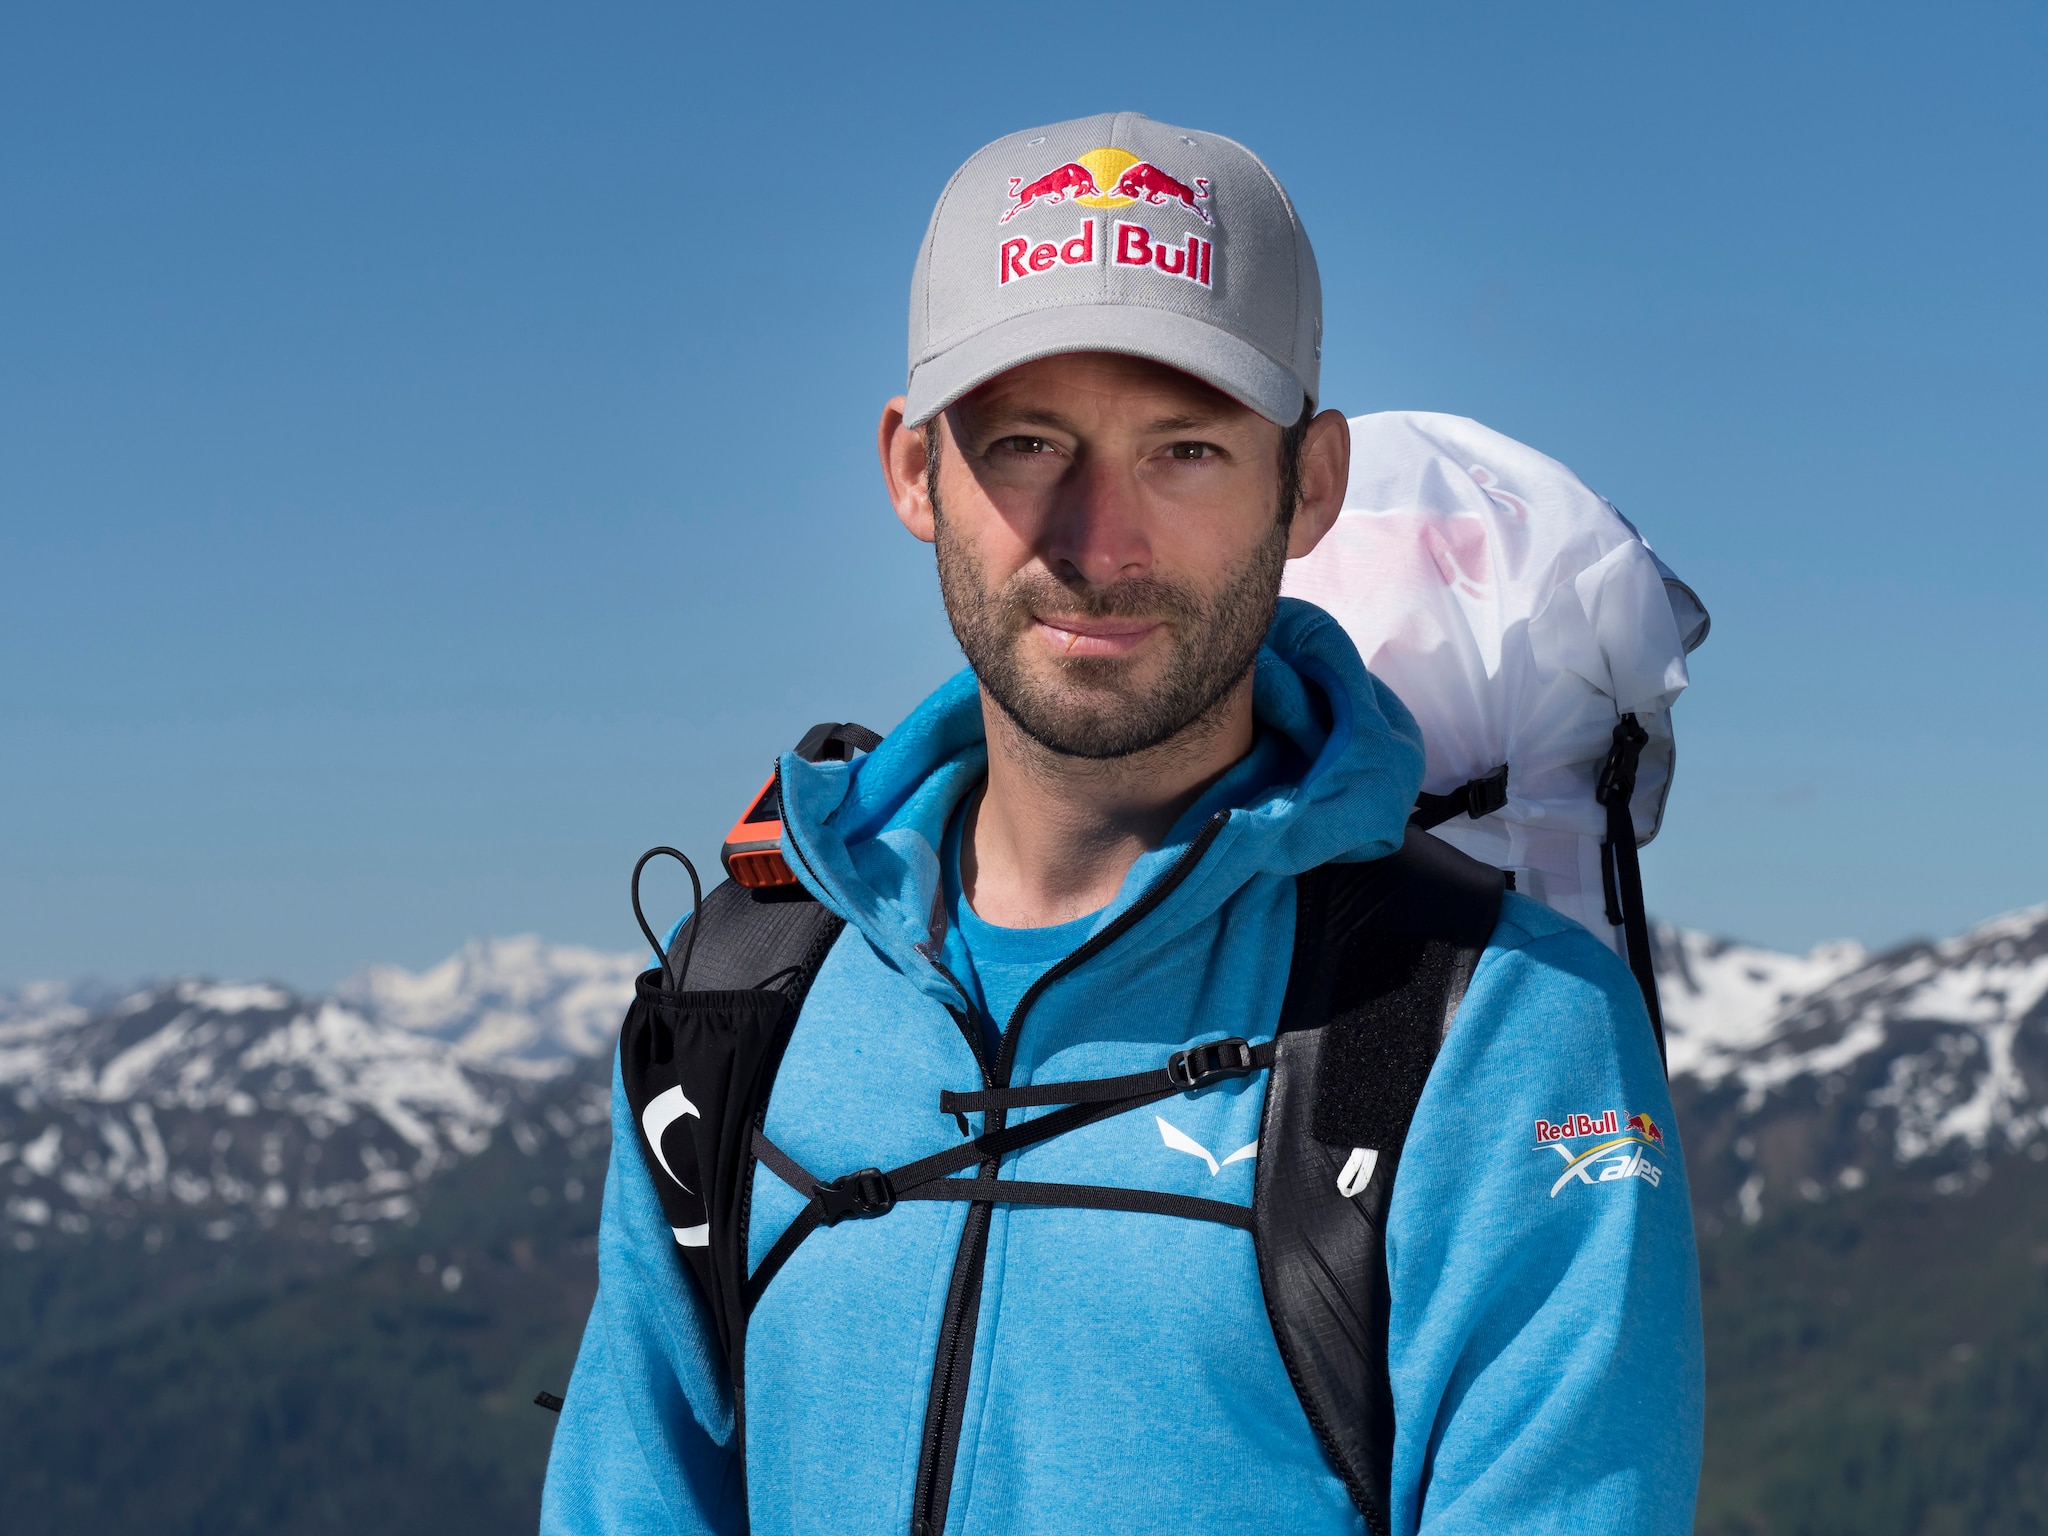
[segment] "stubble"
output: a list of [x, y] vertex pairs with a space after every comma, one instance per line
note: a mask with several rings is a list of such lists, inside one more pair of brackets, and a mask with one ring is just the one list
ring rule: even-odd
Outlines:
[[[1122, 758], [1157, 747], [1199, 726], [1220, 707], [1250, 670], [1273, 619], [1287, 552], [1288, 527], [1277, 519], [1241, 569], [1213, 595], [1168, 577], [1142, 576], [1101, 585], [1062, 580], [1042, 568], [1026, 568], [991, 591], [982, 564], [964, 540], [952, 536], [935, 493], [932, 498], [940, 590], [953, 631], [981, 685], [1023, 733], [1053, 753], [1095, 761]], [[1050, 672], [1026, 663], [1025, 648], [1036, 618], [1140, 618], [1160, 622], [1169, 652], [1164, 671], [1149, 682], [1138, 679], [1139, 664], [1126, 657], [1070, 656], [1054, 660]]]

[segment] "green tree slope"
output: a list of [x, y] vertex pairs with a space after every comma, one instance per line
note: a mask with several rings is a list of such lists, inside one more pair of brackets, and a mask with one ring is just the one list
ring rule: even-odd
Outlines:
[[564, 1390], [594, 1287], [596, 1228], [604, 1149], [577, 1156], [559, 1144], [528, 1157], [503, 1138], [487, 1153], [435, 1182], [420, 1221], [371, 1259], [339, 1261], [318, 1253], [230, 1256], [191, 1233], [172, 1233], [155, 1254], [104, 1240], [57, 1252], [9, 1256], [0, 1292], [15, 1350], [0, 1374], [0, 1502], [9, 1536], [237, 1534], [532, 1532], [555, 1417], [532, 1404], [538, 1389]]
[[1710, 1421], [1698, 1527], [1703, 1536], [2010, 1536], [2048, 1531], [2048, 1168], [2025, 1157], [2006, 1157], [1968, 1192], [1938, 1194], [1927, 1176], [1899, 1177], [1702, 1240]]

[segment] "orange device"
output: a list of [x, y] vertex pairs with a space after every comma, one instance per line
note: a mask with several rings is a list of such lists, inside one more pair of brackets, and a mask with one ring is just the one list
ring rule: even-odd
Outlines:
[[[783, 831], [778, 771], [767, 780], [725, 839], [720, 858], [731, 880], [744, 887], [762, 889], [796, 886], [799, 882], [782, 854]], [[807, 762], [849, 760], [856, 751], [872, 751], [883, 739], [877, 734], [853, 722], [826, 722], [811, 728], [793, 750]]]
[[782, 823], [780, 817], [779, 772], [771, 776], [726, 837], [720, 858], [731, 880], [742, 886], [756, 889], [796, 885], [798, 880], [781, 853]]

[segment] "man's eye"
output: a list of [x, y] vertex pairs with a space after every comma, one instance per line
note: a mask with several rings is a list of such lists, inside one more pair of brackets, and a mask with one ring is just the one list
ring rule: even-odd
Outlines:
[[1215, 445], [1202, 442], [1179, 442], [1171, 445], [1168, 452], [1173, 459], [1190, 461], [1217, 457], [1220, 451]]
[[1044, 439], [1026, 436], [1013, 436], [999, 440], [995, 446], [1003, 451], [1029, 455], [1048, 453], [1053, 451], [1052, 445]]

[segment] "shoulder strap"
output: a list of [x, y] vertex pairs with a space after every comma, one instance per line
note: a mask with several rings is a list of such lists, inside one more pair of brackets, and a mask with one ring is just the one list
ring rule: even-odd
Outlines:
[[709, 892], [690, 921], [697, 933], [683, 990], [669, 990], [665, 968], [642, 973], [621, 1033], [621, 1080], [639, 1132], [637, 1141], [679, 1248], [709, 1305], [737, 1383], [744, 1330], [744, 1254], [752, 1136], [761, 1124], [770, 1087], [805, 997], [845, 922], [798, 887], [754, 890], [726, 880]]
[[1412, 829], [1399, 852], [1370, 864], [1328, 864], [1298, 878], [1295, 948], [1264, 1111], [1253, 1215], [1253, 1234], [1269, 1318], [1304, 1411], [1375, 1536], [1388, 1532], [1395, 1420], [1386, 1357], [1390, 1300], [1384, 1248], [1385, 1221], [1403, 1143], [1438, 1050], [1496, 922], [1505, 884], [1502, 873]]
[[[757, 863], [736, 863], [730, 837], [723, 856], [731, 877], [695, 902], [679, 958], [663, 950], [639, 905], [639, 870], [658, 853], [683, 863], [697, 891], [697, 874], [687, 857], [671, 847], [652, 850], [634, 868], [633, 911], [663, 964], [641, 975], [620, 1035], [621, 1075], [644, 1159], [679, 1248], [714, 1313], [737, 1388], [744, 1327], [744, 1261], [753, 1139], [765, 1116], [767, 1097], [804, 999], [845, 922], [810, 896], [781, 861], [779, 767], [737, 827], [762, 835], [739, 846]], [[844, 760], [880, 745], [880, 735], [852, 722], [824, 722], [807, 732], [794, 751], [807, 761]], [[781, 875], [762, 878], [757, 861], [765, 858]]]
[[844, 920], [819, 903], [802, 886], [751, 889], [726, 879], [707, 893], [700, 913], [691, 919], [701, 928], [684, 980], [688, 992], [771, 989], [800, 1004], [829, 948], [844, 926]]

